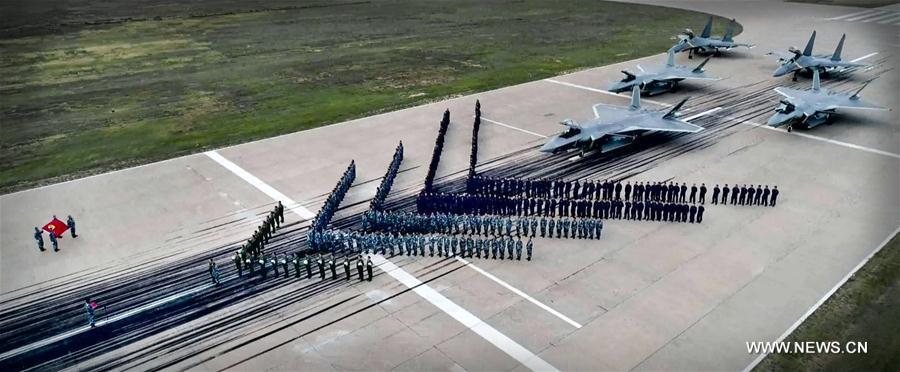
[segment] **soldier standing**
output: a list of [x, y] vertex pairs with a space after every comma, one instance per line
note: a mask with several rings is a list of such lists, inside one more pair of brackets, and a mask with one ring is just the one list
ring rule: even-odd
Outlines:
[[232, 258], [233, 261], [239, 274], [239, 277], [242, 277], [242, 269], [243, 271], [242, 263], [242, 259], [240, 256], [240, 251], [237, 251]]
[[337, 279], [336, 268], [336, 263], [333, 257], [330, 257], [328, 261], [328, 265], [332, 275], [332, 280], [336, 280]]
[[71, 215], [68, 215], [67, 218], [66, 224], [69, 230], [72, 238], [77, 238], [76, 231], [75, 221]]
[[209, 260], [209, 273], [213, 283], [217, 285], [220, 283], [219, 280], [219, 272], [217, 266], [211, 257]]
[[325, 264], [323, 259], [320, 255], [316, 261], [320, 277], [320, 279], [324, 280], [325, 278], [325, 268], [324, 264]]
[[346, 279], [347, 280], [349, 281], [351, 279], [350, 266], [349, 260], [346, 257], [343, 263], [343, 264], [343, 266], [345, 271]]
[[682, 203], [686, 201], [686, 197], [687, 189], [686, 183], [682, 183], [682, 184], [679, 190], [680, 192], [678, 201]]
[[705, 199], [707, 191], [707, 189], [705, 185], [705, 183], [701, 183], [701, 186], [699, 190], [699, 203], [701, 204], [705, 204]]
[[725, 184], [722, 190], [722, 197], [721, 201], [723, 205], [727, 205], [728, 195], [730, 189], [729, 188], [727, 184]]
[[295, 276], [296, 278], [300, 278], [301, 269], [300, 266], [300, 260], [299, 253], [295, 252], [292, 258], [292, 262], [294, 266], [295, 272]]
[[311, 279], [312, 273], [311, 264], [309, 260], [308, 256], [304, 256], [303, 261], [303, 265], [305, 269], [307, 275], [306, 276], [307, 279]]
[[45, 251], [44, 247], [43, 232], [38, 227], [34, 227], [34, 238], [36, 241], [38, 247], [41, 252]]
[[712, 204], [716, 205], [717, 203], [718, 205], [718, 198], [720, 193], [720, 189], [718, 185], [719, 184], [716, 184], [713, 190], [712, 200]]
[[516, 252], [516, 260], [521, 260], [522, 255], [522, 251], [523, 245], [522, 241], [519, 239], [520, 240], [516, 240], [515, 246]]
[[761, 205], [764, 206], [768, 206], [769, 202], [770, 188], [769, 190], [768, 185], [765, 185], [765, 187], [763, 190], [761, 200]]
[[286, 253], [283, 253], [281, 257], [281, 261], [280, 262], [282, 266], [284, 273], [284, 278], [288, 278], [289, 276], [289, 260]]
[[754, 205], [755, 200], [757, 200], [755, 197], [755, 190], [751, 183], [748, 189], [748, 195], [746, 200], [746, 204], [749, 205]]
[[698, 223], [702, 223], [703, 216], [705, 209], [703, 205], [699, 205], [701, 206], [698, 206], [697, 211], [696, 222]]
[[697, 211], [697, 209], [696, 205], [692, 204], [689, 208], [689, 214], [690, 212], [689, 221], [689, 222], [694, 224]]
[[777, 198], [779, 194], [779, 192], [777, 188], [777, 186], [773, 186], [773, 188], [771, 192], [771, 199], [769, 205], [770, 206], [774, 207], [775, 206], [777, 202]]
[[363, 261], [361, 256], [358, 256], [356, 262], [357, 260], [356, 264], [358, 275], [359, 281], [363, 281], [364, 280], [363, 267], [364, 266]]
[[55, 233], [51, 231], [48, 234], [50, 240], [54, 251], [57, 252], [59, 251], [57, 237]]
[[370, 256], [368, 257], [367, 258], [366, 265], [368, 277], [368, 281], [372, 281], [373, 275], [373, 263]]
[[530, 261], [532, 257], [533, 244], [532, 239], [529, 238], [526, 244], [526, 250], [527, 260]]
[[754, 205], [760, 205], [761, 203], [762, 196], [763, 192], [762, 185], [757, 185], [754, 202]]
[[696, 201], [696, 197], [698, 189], [696, 185], [697, 184], [693, 184], [690, 189], [690, 203], [695, 203]]
[[271, 266], [273, 267], [274, 273], [274, 277], [277, 279], [280, 274], [279, 273], [279, 263], [277, 259], [277, 257], [273, 252], [270, 257], [269, 261]]
[[95, 311], [94, 307], [95, 305], [91, 302], [90, 298], [85, 298], [84, 305], [85, 310], [88, 318], [88, 322], [91, 328], [95, 327]]
[[733, 205], [737, 205], [739, 196], [740, 190], [737, 184], [736, 184], [732, 187], [731, 191], [732, 193], [731, 200], [731, 204]]

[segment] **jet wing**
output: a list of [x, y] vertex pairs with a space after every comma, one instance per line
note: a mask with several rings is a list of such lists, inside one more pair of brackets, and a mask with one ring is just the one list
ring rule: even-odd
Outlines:
[[662, 72], [659, 76], [654, 78], [653, 80], [661, 80], [684, 79], [707, 80], [720, 80], [717, 78], [707, 76], [703, 73], [695, 73], [690, 70], [684, 69], [673, 69]]
[[637, 118], [618, 132], [626, 132], [638, 130], [672, 132], [680, 132], [695, 133], [703, 130], [704, 128], [687, 122], [682, 120], [674, 119], [663, 119], [662, 117], [648, 116], [641, 116], [643, 117]]
[[858, 98], [854, 99], [846, 96], [847, 95], [841, 95], [835, 96], [828, 97], [826, 104], [828, 109], [857, 109], [880, 110], [888, 110], [887, 108], [875, 105]]
[[635, 112], [626, 107], [603, 104], [596, 104], [592, 106], [595, 117], [606, 123], [615, 122], [633, 115], [635, 114]]

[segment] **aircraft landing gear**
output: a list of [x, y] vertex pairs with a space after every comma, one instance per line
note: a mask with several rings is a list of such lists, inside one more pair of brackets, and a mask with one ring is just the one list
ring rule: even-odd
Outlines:
[[689, 53], [688, 58], [691, 59], [692, 59], [693, 49], [689, 49]]
[[798, 77], [799, 71], [798, 71], [794, 72], [794, 73], [792, 77], [792, 81], [794, 82], [796, 82], [798, 81]]
[[788, 125], [787, 128], [787, 132], [792, 132], [792, 125]]

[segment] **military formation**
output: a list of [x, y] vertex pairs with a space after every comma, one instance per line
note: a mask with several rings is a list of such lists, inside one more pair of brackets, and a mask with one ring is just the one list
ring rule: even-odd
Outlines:
[[432, 156], [424, 183], [424, 191], [429, 192], [432, 190], [437, 168], [444, 144], [444, 140], [450, 123], [450, 114], [449, 110], [445, 110], [442, 120], [441, 120]]
[[310, 228], [311, 234], [325, 229], [336, 211], [340, 203], [351, 186], [356, 174], [355, 167], [355, 162], [352, 161], [334, 188], [325, 201], [322, 207], [313, 219]]
[[278, 228], [280, 228], [284, 222], [284, 213], [285, 209], [281, 201], [278, 201], [271, 211], [267, 214], [262, 223], [240, 249], [239, 254], [246, 257], [263, 255], [266, 247]]
[[489, 215], [422, 214], [399, 212], [382, 212], [370, 211], [363, 214], [362, 221], [363, 231], [370, 232], [377, 231], [395, 234], [431, 234], [472, 235], [488, 237], [514, 236], [518, 238], [525, 237], [536, 237], [540, 233], [540, 237], [560, 237], [580, 239], [597, 239], [601, 236], [603, 225], [602, 220], [591, 218], [552, 218], [537, 216], [528, 216], [512, 217]]
[[[390, 257], [398, 255], [440, 257], [452, 257], [494, 259], [521, 260], [524, 248], [526, 260], [531, 260], [533, 253], [533, 243], [531, 238], [503, 236], [505, 237], [481, 238], [474, 236], [438, 234], [416, 234], [352, 231], [348, 230], [330, 229], [320, 233], [321, 245], [332, 254], [339, 255], [368, 254], [379, 254]], [[572, 230], [572, 225], [560, 229], [560, 234], [577, 234], [587, 240], [594, 232]]]
[[403, 157], [403, 145], [401, 141], [395, 150], [392, 160], [385, 175], [382, 179], [370, 204], [370, 210], [383, 210], [383, 204], [389, 193], [394, 180], [399, 170]]
[[[299, 252], [294, 253], [270, 254], [262, 256], [255, 256], [245, 260], [238, 252], [232, 258], [239, 277], [268, 279], [269, 277], [276, 278], [282, 277], [286, 279], [292, 277], [299, 279], [304, 279], [337, 280], [343, 278], [348, 281], [352, 279], [351, 270], [351, 262], [349, 256], [344, 256], [342, 264], [344, 275], [338, 275], [338, 260], [334, 255], [318, 254], [307, 255]], [[366, 280], [371, 281], [373, 277], [373, 269], [374, 265], [370, 257], [363, 259], [363, 255], [358, 255], [354, 260], [357, 267], [358, 277], [360, 281]], [[210, 267], [210, 275], [217, 284], [218, 274], [212, 271], [215, 265], [212, 261]], [[363, 271], [367, 271], [367, 277], [363, 275]]]

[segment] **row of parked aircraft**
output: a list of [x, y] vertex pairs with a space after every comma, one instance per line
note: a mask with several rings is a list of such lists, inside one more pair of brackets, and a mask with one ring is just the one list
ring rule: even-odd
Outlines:
[[[577, 148], [584, 155], [588, 150], [609, 151], [632, 143], [641, 135], [651, 132], [698, 132], [704, 129], [679, 118], [678, 111], [687, 99], [682, 101], [671, 109], [653, 110], [642, 108], [640, 104], [640, 94], [655, 95], [673, 91], [681, 80], [719, 80], [715, 77], [708, 76], [703, 68], [709, 62], [710, 56], [694, 68], [675, 64], [675, 53], [688, 51], [690, 59], [695, 52], [718, 55], [722, 51], [740, 47], [753, 48], [752, 44], [740, 43], [733, 41], [733, 34], [736, 23], [733, 19], [723, 37], [711, 37], [712, 20], [711, 16], [701, 34], [697, 36], [689, 28], [677, 36], [678, 42], [668, 50], [665, 65], [644, 68], [638, 64], [636, 72], [624, 70], [625, 78], [611, 85], [608, 90], [616, 93], [632, 91], [631, 104], [627, 106], [597, 104], [593, 106], [594, 119], [581, 125], [568, 118], [560, 123], [567, 128], [564, 132], [552, 138], [540, 150], [553, 153]], [[787, 126], [789, 133], [795, 126], [808, 129], [830, 121], [838, 109], [865, 109], [884, 110], [888, 109], [863, 101], [859, 93], [869, 84], [870, 80], [852, 94], [828, 91], [820, 86], [820, 75], [827, 73], [849, 72], [854, 68], [869, 66], [862, 63], [842, 61], [841, 55], [846, 35], [842, 36], [834, 53], [829, 55], [813, 54], [816, 33], [814, 30], [803, 52], [791, 46], [788, 54], [773, 52], [766, 54], [778, 57], [779, 66], [772, 76], [778, 77], [793, 73], [793, 81], [803, 71], [813, 73], [812, 90], [801, 90], [784, 87], [774, 88], [776, 92], [783, 96], [773, 115], [768, 119], [767, 124], [773, 127]]]

